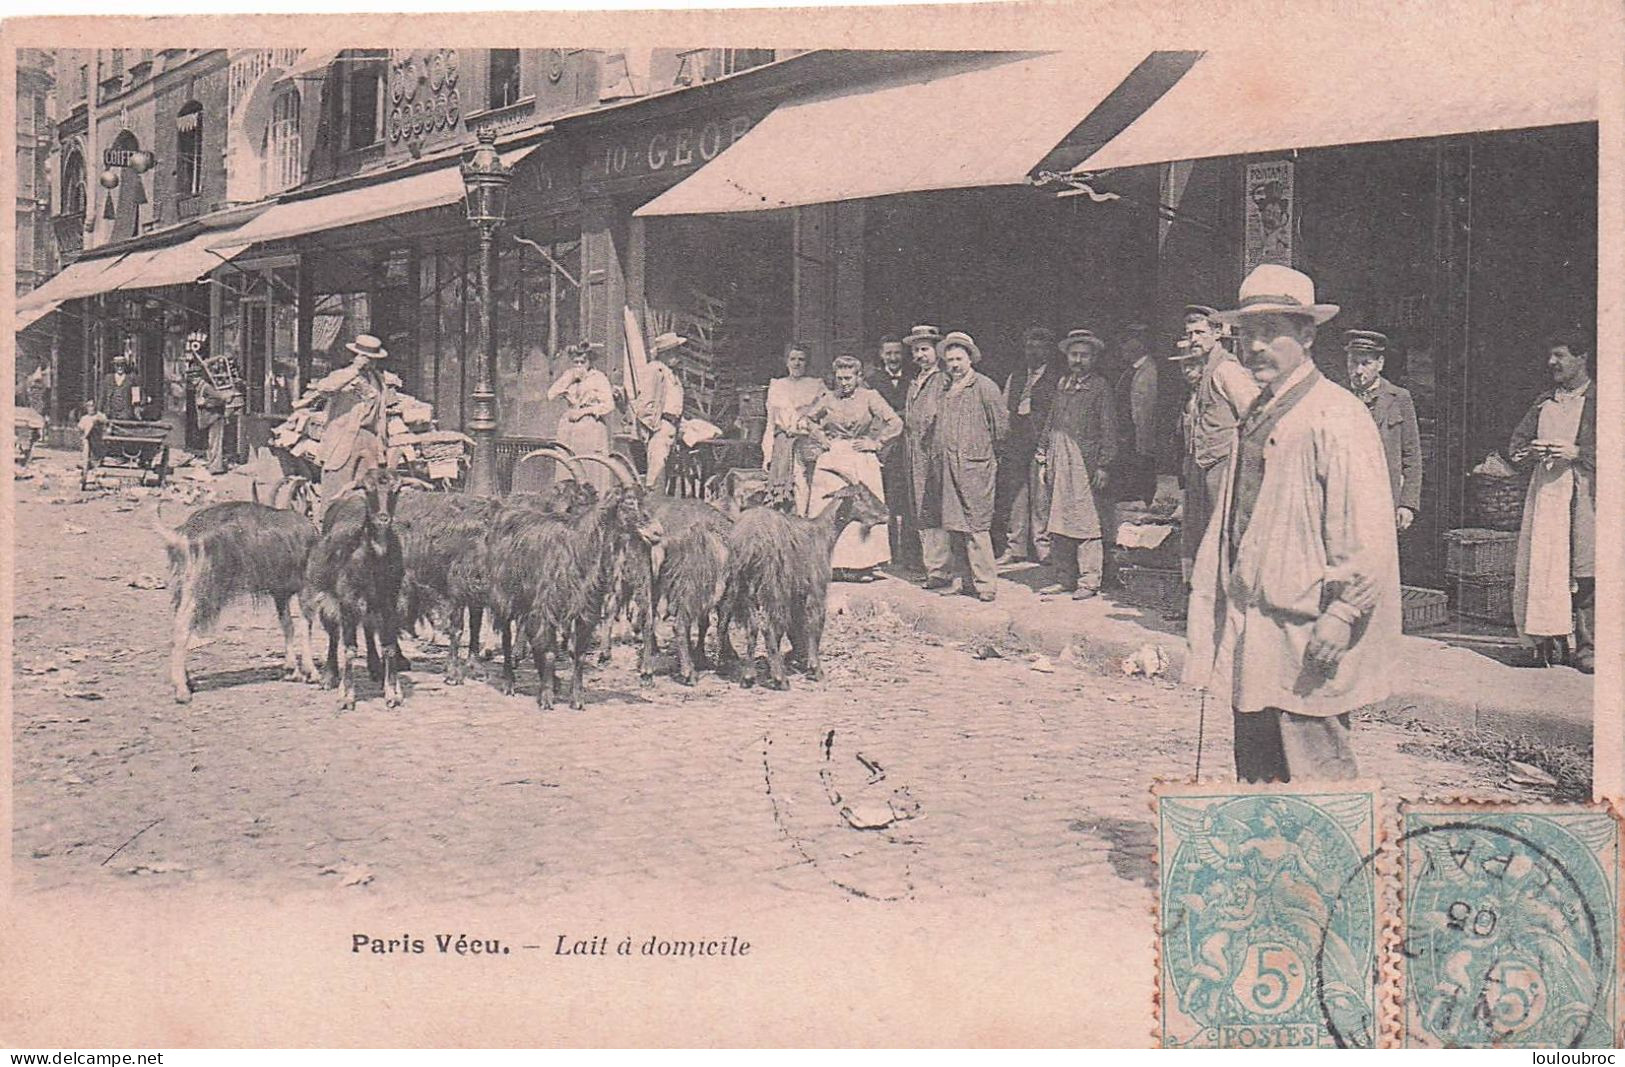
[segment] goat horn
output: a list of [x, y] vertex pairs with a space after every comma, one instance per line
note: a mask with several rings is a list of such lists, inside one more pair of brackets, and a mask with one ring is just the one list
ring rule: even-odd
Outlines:
[[826, 467], [825, 469], [838, 476], [848, 485], [855, 485], [862, 484], [856, 478], [842, 470]]
[[521, 457], [515, 464], [516, 468], [532, 458], [540, 457], [553, 459], [565, 466], [573, 480], [584, 481], [583, 474], [578, 462], [579, 458], [563, 446], [549, 445], [532, 450]]
[[601, 465], [610, 471], [619, 484], [625, 485], [633, 483], [625, 475], [622, 469], [609, 458], [599, 454], [588, 453], [575, 457], [578, 461], [594, 463]]
[[627, 484], [636, 484], [642, 481], [634, 465], [625, 456], [612, 452], [608, 457], [609, 462], [618, 468]]

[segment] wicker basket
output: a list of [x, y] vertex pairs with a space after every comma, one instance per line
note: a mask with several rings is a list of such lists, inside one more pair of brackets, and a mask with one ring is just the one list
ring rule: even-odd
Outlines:
[[1514, 625], [1513, 604], [1513, 579], [1509, 577], [1471, 578], [1462, 577], [1456, 580], [1455, 611], [1466, 618], [1509, 626]]
[[1469, 478], [1468, 502], [1470, 515], [1479, 527], [1502, 531], [1518, 531], [1521, 525], [1527, 486], [1527, 477], [1505, 478], [1482, 474], [1471, 474]]
[[1139, 606], [1162, 612], [1181, 606], [1184, 595], [1184, 585], [1181, 571], [1137, 566], [1119, 568], [1118, 576], [1124, 587], [1124, 599]]
[[1445, 624], [1449, 621], [1448, 599], [1444, 591], [1415, 587], [1403, 586], [1402, 594], [1403, 631], [1408, 633]]
[[1519, 535], [1510, 531], [1470, 528], [1447, 531], [1444, 535], [1446, 554], [1444, 572], [1452, 577], [1486, 578], [1514, 575]]

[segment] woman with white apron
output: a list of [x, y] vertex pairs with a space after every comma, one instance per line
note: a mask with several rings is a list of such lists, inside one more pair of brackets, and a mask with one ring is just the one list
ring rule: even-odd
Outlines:
[[762, 443], [764, 467], [770, 472], [771, 484], [783, 490], [793, 490], [797, 513], [805, 511], [812, 460], [808, 445], [808, 426], [803, 410], [817, 400], [826, 388], [823, 379], [806, 374], [808, 356], [805, 346], [793, 341], [786, 348], [785, 360], [787, 375], [770, 381], [766, 401], [767, 423]]
[[[812, 477], [806, 514], [810, 517], [819, 515], [832, 495], [846, 485], [848, 477], [864, 485], [884, 503], [885, 498], [882, 471], [878, 456], [881, 447], [901, 434], [903, 422], [877, 391], [861, 385], [862, 363], [853, 356], [843, 355], [834, 360], [835, 390], [823, 394], [806, 415], [828, 448], [818, 456]], [[868, 580], [873, 569], [891, 559], [887, 526], [864, 527], [848, 523], [836, 541], [831, 563], [838, 577], [847, 580]]]
[[[560, 418], [555, 434], [558, 441], [577, 455], [608, 455], [610, 439], [607, 418], [615, 408], [611, 384], [602, 371], [592, 367], [592, 350], [590, 345], [576, 345], [569, 350], [572, 366], [548, 388], [548, 400], [564, 399], [568, 406]], [[599, 464], [586, 464], [584, 475], [600, 494], [612, 485], [612, 474]]]

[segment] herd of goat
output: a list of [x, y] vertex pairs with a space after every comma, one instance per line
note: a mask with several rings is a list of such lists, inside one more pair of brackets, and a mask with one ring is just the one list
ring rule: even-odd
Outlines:
[[[241, 599], [273, 600], [285, 643], [285, 677], [339, 688], [341, 710], [356, 706], [352, 665], [364, 637], [368, 674], [381, 683], [388, 707], [401, 704], [399, 635], [427, 622], [450, 635], [446, 683], [464, 682], [478, 657], [484, 622], [501, 635], [501, 692], [515, 692], [514, 643], [528, 643], [538, 676], [537, 704], [547, 710], [554, 704], [556, 657], [571, 657], [570, 707], [583, 707], [583, 661], [592, 648], [607, 662], [617, 622], [629, 621], [640, 639], [639, 672], [644, 685], [652, 679], [657, 619], [672, 619], [679, 681], [691, 685], [704, 665], [707, 633], [715, 616], [721, 663], [736, 661], [740, 685], [754, 685], [758, 642], [769, 662], [769, 686], [786, 689], [785, 639], [809, 676], [822, 677], [819, 657], [833, 546], [846, 524], [879, 525], [887, 521], [886, 507], [868, 488], [850, 479], [812, 519], [787, 514], [783, 495], [770, 492], [714, 503], [647, 492], [625, 460], [543, 449], [559, 473], [549, 491], [489, 499], [442, 492], [391, 472], [371, 471], [334, 496], [316, 522], [308, 486], [297, 486], [281, 500], [219, 503], [200, 508], [175, 529], [156, 521], [168, 552], [174, 615], [170, 675], [176, 701], [187, 702], [193, 691], [185, 660], [193, 634], [206, 630], [228, 604]], [[325, 667], [318, 673], [311, 655], [311, 633], [319, 624], [328, 636]], [[600, 494], [584, 476], [585, 464], [603, 465], [616, 483]], [[736, 656], [730, 640], [731, 626], [746, 634], [745, 655]], [[307, 626], [296, 628], [291, 607], [296, 598]]]

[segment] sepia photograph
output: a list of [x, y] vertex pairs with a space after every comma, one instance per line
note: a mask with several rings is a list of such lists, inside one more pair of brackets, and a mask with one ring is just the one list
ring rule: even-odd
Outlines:
[[[1607, 1047], [1620, 1042], [1620, 773], [1619, 310], [1599, 240], [1617, 114], [1599, 57], [1559, 23], [1518, 43], [1449, 26], [1372, 45], [1328, 33], [1273, 63], [1237, 35], [1148, 34], [1044, 47], [1030, 8], [1019, 48], [975, 36], [803, 34], [804, 47], [722, 47], [636, 19], [584, 25], [574, 48], [564, 20], [508, 37], [376, 21], [232, 33], [169, 19], [128, 35], [42, 19], [6, 28], [15, 86], [14, 478], [10, 488], [10, 952], [27, 961], [49, 952], [29, 912], [54, 915], [82, 953], [115, 927], [96, 997], [124, 998], [139, 960], [219, 1007], [194, 1015], [151, 986], [96, 1024], [59, 999], [37, 1014], [0, 992], [1, 1044], [305, 1045], [401, 1044], [1078, 1044], [1129, 1047]], [[223, 1007], [233, 973], [289, 1012], [285, 1026]], [[379, 1018], [354, 1017], [373, 981], [399, 997]], [[599, 995], [649, 1015], [583, 1022]], [[524, 986], [549, 991], [539, 1019], [514, 1021]], [[484, 997], [485, 1029], [439, 1015]]]

